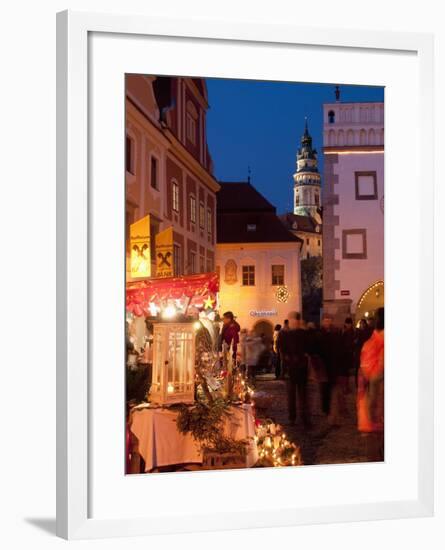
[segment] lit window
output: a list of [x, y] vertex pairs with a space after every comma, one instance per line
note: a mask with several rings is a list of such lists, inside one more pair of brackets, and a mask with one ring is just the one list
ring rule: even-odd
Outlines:
[[284, 285], [284, 265], [273, 265], [271, 266], [272, 274], [272, 285]]
[[158, 182], [158, 163], [156, 157], [152, 156], [151, 158], [150, 169], [150, 177], [151, 187], [158, 190], [159, 189]]
[[190, 195], [190, 220], [192, 223], [196, 223], [196, 198], [192, 195]]
[[247, 224], [247, 231], [250, 232], [255, 232], [257, 227], [256, 224]]
[[205, 211], [204, 204], [202, 203], [200, 203], [199, 208], [199, 224], [201, 228], [204, 228], [205, 226]]
[[242, 267], [242, 282], [243, 286], [254, 286], [255, 284], [255, 266], [251, 265], [246, 265]]
[[175, 212], [179, 212], [179, 186], [176, 182], [172, 182], [172, 207]]

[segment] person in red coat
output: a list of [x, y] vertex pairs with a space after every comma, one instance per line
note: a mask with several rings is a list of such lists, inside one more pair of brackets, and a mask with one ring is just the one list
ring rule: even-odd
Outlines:
[[228, 311], [223, 314], [223, 325], [220, 337], [220, 344], [219, 349], [222, 350], [223, 343], [226, 343], [229, 348], [233, 344], [233, 353], [234, 357], [236, 356], [239, 339], [240, 326], [235, 320], [233, 312]]

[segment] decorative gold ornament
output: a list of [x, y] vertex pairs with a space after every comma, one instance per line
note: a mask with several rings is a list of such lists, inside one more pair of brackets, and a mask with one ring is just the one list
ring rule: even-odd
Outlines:
[[285, 286], [281, 286], [277, 288], [276, 293], [276, 297], [278, 302], [285, 303], [288, 301], [290, 293], [289, 292], [288, 288]]

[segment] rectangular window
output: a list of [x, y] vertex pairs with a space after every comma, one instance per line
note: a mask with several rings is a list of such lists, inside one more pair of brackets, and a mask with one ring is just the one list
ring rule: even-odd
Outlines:
[[208, 208], [207, 211], [207, 229], [209, 236], [212, 234], [212, 212], [210, 208]]
[[343, 230], [342, 235], [342, 255], [343, 259], [367, 259], [367, 248], [366, 229], [351, 229], [349, 230]]
[[159, 190], [158, 174], [158, 162], [156, 157], [152, 156], [151, 155], [150, 170], [150, 179], [151, 187], [157, 190]]
[[196, 144], [196, 122], [192, 115], [189, 113], [187, 113], [186, 122], [186, 128], [187, 138], [191, 143]]
[[192, 223], [196, 223], [196, 198], [192, 195], [190, 195], [190, 220]]
[[242, 266], [242, 282], [243, 286], [255, 286], [255, 266], [251, 265], [244, 265], [246, 266]]
[[205, 271], [205, 259], [203, 255], [200, 255], [200, 273], [204, 273]]
[[204, 228], [205, 226], [205, 211], [204, 204], [202, 203], [200, 203], [199, 210], [199, 224], [201, 228]]
[[308, 237], [306, 240], [306, 244], [309, 245], [309, 241], [310, 242]]
[[150, 215], [150, 240], [151, 260], [152, 262], [156, 262], [156, 235], [159, 233], [160, 229], [160, 221], [154, 217], [155, 216]]
[[284, 265], [273, 265], [271, 266], [272, 278], [272, 285], [280, 285], [278, 286], [284, 285]]
[[133, 147], [134, 143], [132, 138], [130, 136], [126, 135], [126, 171], [132, 174], [134, 174], [134, 152]]
[[190, 266], [189, 270], [191, 274], [197, 273], [196, 272], [196, 254], [193, 250], [191, 253], [190, 251]]
[[321, 241], [319, 238], [318, 242], [318, 246], [321, 246]]
[[375, 171], [370, 171], [368, 172], [355, 172], [355, 196], [356, 200], [377, 200], [378, 196], [377, 185], [377, 177]]
[[177, 276], [182, 275], [182, 264], [181, 251], [181, 247], [178, 245], [174, 244], [173, 249], [173, 267], [174, 275]]
[[211, 272], [213, 268], [213, 264], [212, 259], [208, 258], [207, 257], [206, 264], [206, 272], [209, 273]]
[[175, 212], [179, 212], [179, 186], [176, 182], [172, 182], [172, 207]]

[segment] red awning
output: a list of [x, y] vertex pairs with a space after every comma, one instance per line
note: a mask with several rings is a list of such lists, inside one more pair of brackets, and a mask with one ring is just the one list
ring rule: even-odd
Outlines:
[[172, 301], [178, 301], [185, 306], [185, 314], [187, 309], [193, 309], [198, 310], [203, 309], [207, 302], [207, 308], [211, 302], [213, 308], [216, 306], [216, 296], [219, 289], [219, 279], [216, 272], [193, 275], [167, 278], [152, 278], [142, 281], [128, 283], [126, 290], [126, 310], [137, 316], [153, 316], [152, 306], [161, 308]]

